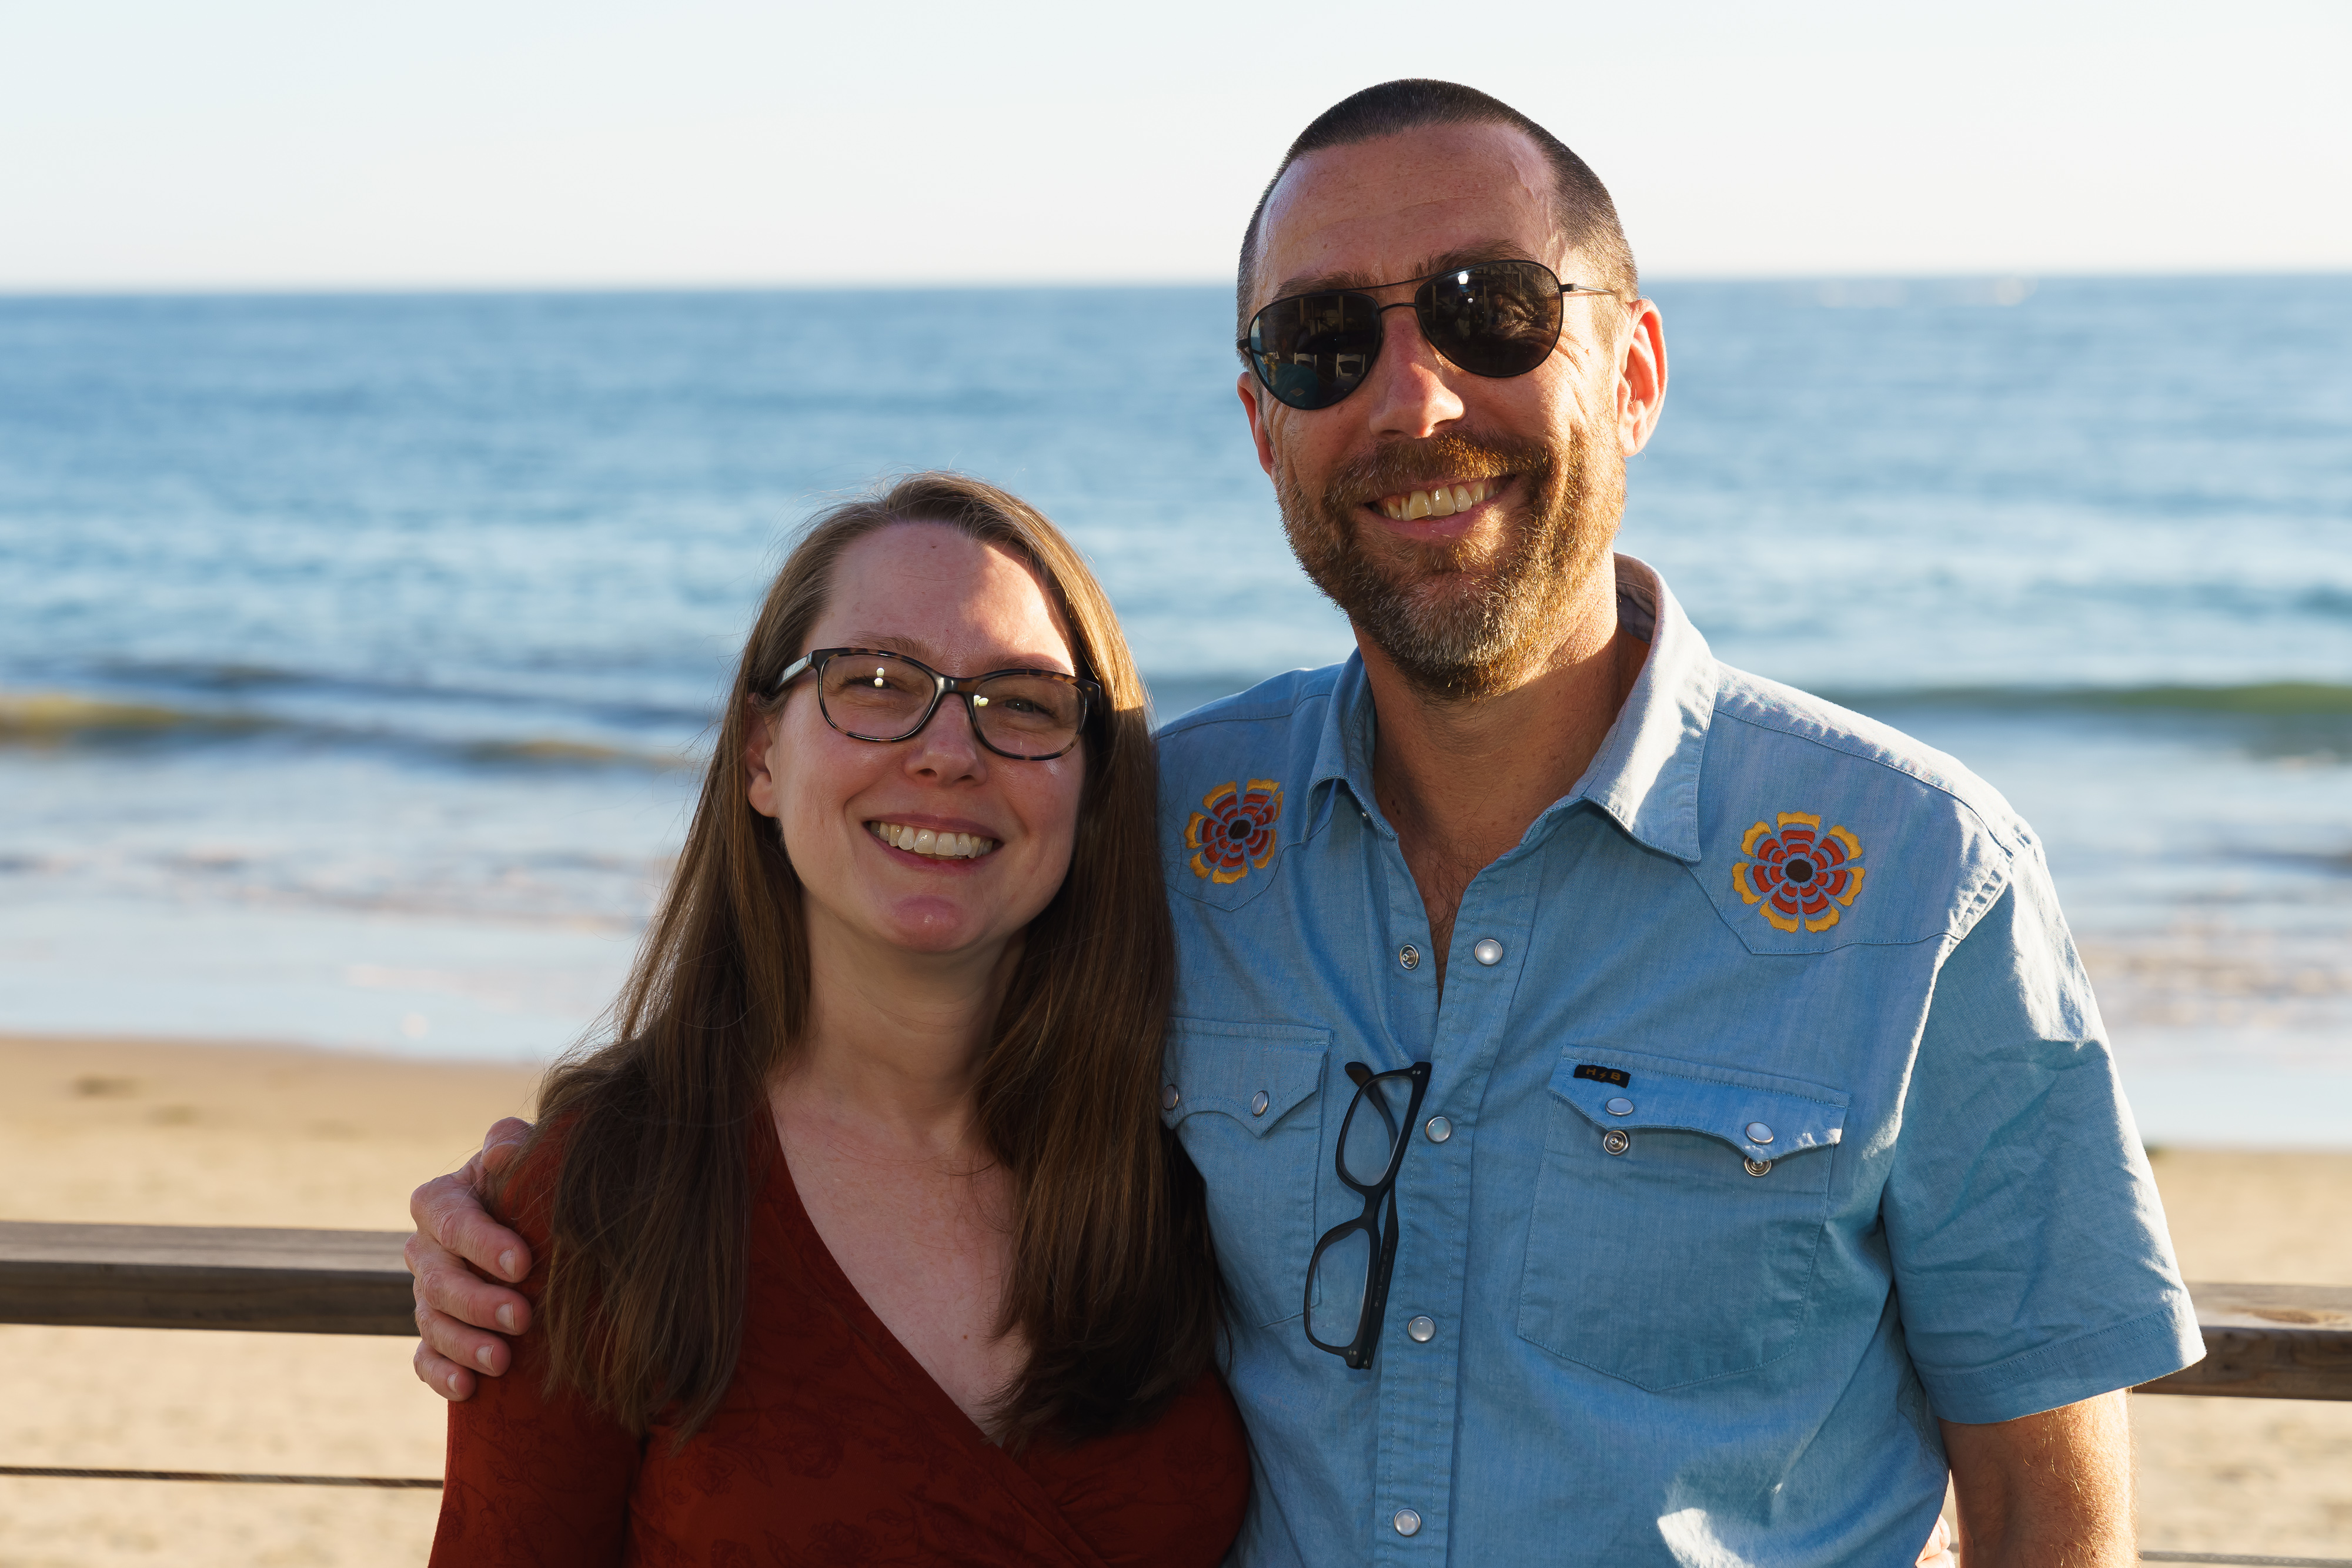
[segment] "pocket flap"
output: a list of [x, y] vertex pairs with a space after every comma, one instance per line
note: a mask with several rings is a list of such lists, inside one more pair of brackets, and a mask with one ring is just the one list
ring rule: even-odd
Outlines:
[[1171, 1127], [1191, 1114], [1211, 1113], [1225, 1114], [1259, 1137], [1319, 1092], [1330, 1038], [1329, 1030], [1299, 1026], [1176, 1019], [1170, 1025], [1162, 1101], [1163, 1123]]
[[1570, 1047], [1549, 1080], [1549, 1089], [1600, 1128], [1685, 1130], [1721, 1139], [1759, 1162], [1774, 1160], [1802, 1150], [1839, 1144], [1849, 1097], [1839, 1092], [1790, 1080], [1594, 1045]]

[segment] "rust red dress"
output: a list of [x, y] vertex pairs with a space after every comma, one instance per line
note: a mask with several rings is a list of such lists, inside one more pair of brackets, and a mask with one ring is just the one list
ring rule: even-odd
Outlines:
[[[1076, 1568], [1209, 1568], [1221, 1561], [1240, 1527], [1251, 1478], [1244, 1429], [1222, 1382], [1206, 1375], [1148, 1427], [1072, 1446], [1039, 1441], [1016, 1457], [993, 1445], [900, 1344], [852, 1287], [809, 1220], [779, 1149], [751, 1217], [751, 1268], [741, 1359], [720, 1410], [677, 1454], [659, 1427], [642, 1442], [573, 1396], [546, 1397], [533, 1335], [521, 1335], [507, 1375], [482, 1379], [472, 1400], [451, 1406], [444, 1499], [432, 1564], [961, 1564]], [[549, 1161], [511, 1186], [510, 1222], [543, 1254]], [[520, 1288], [536, 1301], [540, 1273]]]

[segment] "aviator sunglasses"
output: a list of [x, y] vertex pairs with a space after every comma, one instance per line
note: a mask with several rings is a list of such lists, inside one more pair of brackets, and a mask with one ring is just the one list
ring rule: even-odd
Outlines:
[[1381, 304], [1369, 289], [1319, 290], [1279, 298], [1256, 313], [1240, 344], [1264, 386], [1279, 402], [1305, 412], [1330, 407], [1349, 396], [1370, 373], [1382, 346], [1384, 313], [1411, 305], [1426, 340], [1446, 361], [1471, 374], [1499, 380], [1524, 375], [1544, 361], [1559, 340], [1566, 295], [1618, 297], [1616, 291], [1563, 283], [1547, 266], [1529, 260], [1496, 260], [1453, 267], [1431, 276], [1374, 286], [1382, 289], [1417, 283], [1411, 300]]

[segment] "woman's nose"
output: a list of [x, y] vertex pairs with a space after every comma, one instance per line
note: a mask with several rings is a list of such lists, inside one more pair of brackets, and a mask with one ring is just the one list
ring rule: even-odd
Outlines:
[[929, 722], [911, 739], [908, 765], [910, 770], [948, 778], [959, 778], [985, 772], [987, 753], [978, 739], [969, 699], [960, 694], [944, 694]]

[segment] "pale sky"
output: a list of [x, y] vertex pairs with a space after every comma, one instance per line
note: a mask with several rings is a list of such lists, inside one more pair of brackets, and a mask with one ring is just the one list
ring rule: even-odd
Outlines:
[[1229, 280], [1240, 227], [1289, 138], [1339, 96], [1391, 76], [1433, 75], [1475, 84], [1532, 115], [1585, 156], [1614, 193], [1645, 274], [1668, 277], [2352, 270], [2352, 6], [2342, 0], [1924, 5], [1609, 4], [1282, 5], [1216, 2], [1149, 9], [1034, 4], [752, 5], [717, 0], [420, 0], [365, 5], [320, 0], [0, 0], [0, 290]]

